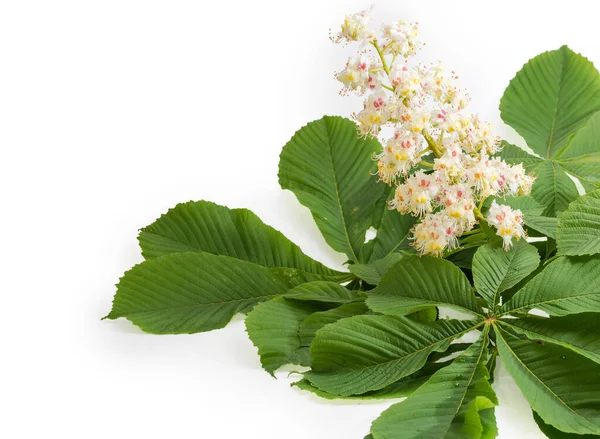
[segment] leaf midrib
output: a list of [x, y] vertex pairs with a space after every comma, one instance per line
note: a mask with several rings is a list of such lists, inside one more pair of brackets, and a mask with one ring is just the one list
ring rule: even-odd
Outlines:
[[592, 296], [600, 294], [600, 292], [592, 292], [594, 293], [589, 293], [572, 296], [565, 297], [537, 302], [531, 304], [527, 304], [519, 307], [506, 310], [502, 313], [496, 316], [499, 317], [506, 315], [512, 312], [518, 311], [527, 308], [532, 308], [538, 305], [542, 305], [550, 303], [557, 302], [585, 297]]
[[361, 368], [346, 370], [347, 371], [328, 373], [323, 371], [323, 374], [336, 375], [347, 373], [353, 373], [365, 371], [374, 368], [387, 365], [398, 361], [405, 360], [405, 359], [427, 350], [437, 345], [445, 342], [449, 340], [454, 339], [468, 332], [475, 330], [481, 326], [485, 324], [485, 321], [480, 321], [475, 325], [462, 331], [460, 331], [452, 335], [439, 340], [426, 346], [425, 346], [418, 350], [409, 353], [403, 356], [392, 359], [385, 362], [379, 363]]
[[334, 161], [328, 120], [326, 118], [324, 122], [327, 139], [327, 145], [329, 152], [330, 159], [332, 168], [333, 180], [335, 191], [337, 201], [343, 228], [345, 236], [349, 246], [350, 251], [355, 262], [359, 262], [351, 242], [347, 226], [344, 212], [339, 192], [339, 187], [337, 179], [337, 173], [336, 173]]
[[562, 87], [564, 82], [566, 58], [565, 50], [561, 50], [562, 59], [560, 80], [559, 80], [557, 97], [556, 100], [555, 109], [553, 117], [547, 149], [546, 159], [551, 159], [550, 155], [554, 133], [555, 133], [555, 127], [558, 110], [558, 105], [560, 100]]

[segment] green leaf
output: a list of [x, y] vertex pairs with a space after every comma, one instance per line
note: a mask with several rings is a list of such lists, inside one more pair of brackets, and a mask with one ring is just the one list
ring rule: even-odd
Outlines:
[[188, 252], [171, 254], [148, 260], [135, 266], [120, 279], [111, 312], [106, 318], [113, 319], [125, 317], [146, 332], [158, 334], [174, 334], [203, 332], [224, 327], [236, 313], [247, 312], [257, 303], [281, 295], [297, 284], [311, 280], [306, 273], [292, 269], [267, 268], [229, 257], [203, 253]]
[[386, 196], [386, 201], [381, 219], [377, 224], [372, 225], [377, 230], [377, 234], [372, 243], [373, 247], [368, 262], [376, 261], [390, 256], [401, 250], [407, 251], [411, 248], [409, 238], [416, 220], [414, 216], [401, 214], [397, 211], [388, 209]]
[[378, 285], [384, 275], [390, 268], [404, 257], [401, 253], [392, 253], [382, 259], [375, 260], [365, 264], [353, 264], [349, 266], [350, 272], [371, 285]]
[[543, 162], [543, 159], [532, 155], [527, 152], [521, 148], [502, 140], [502, 148], [499, 155], [503, 159], [508, 163], [514, 165], [519, 164], [523, 164], [526, 170], [530, 170], [534, 168], [538, 165]]
[[560, 165], [571, 174], [580, 179], [586, 180], [591, 183], [596, 183], [600, 181], [600, 111], [592, 116], [584, 127], [582, 127], [557, 160]]
[[507, 371], [511, 374], [534, 410], [548, 423], [565, 432], [580, 434], [600, 434], [600, 366], [588, 359], [578, 355], [563, 347], [548, 343], [542, 344], [517, 338], [500, 329], [496, 333], [499, 352]]
[[458, 413], [477, 372], [479, 363], [483, 362], [487, 338], [483, 336], [461, 355], [450, 365], [437, 372], [423, 385], [406, 400], [392, 406], [381, 414], [372, 424], [371, 431], [374, 439], [397, 439], [400, 431], [403, 439], [444, 438], [449, 431], [455, 418]]
[[374, 311], [391, 315], [405, 315], [432, 306], [448, 306], [469, 313], [479, 315], [483, 312], [479, 306], [468, 280], [461, 270], [448, 261], [438, 258], [425, 256], [421, 257], [409, 257], [401, 260], [389, 269], [376, 288], [368, 292], [367, 305]]
[[594, 313], [582, 313], [578, 314], [559, 317], [542, 318], [538, 317], [502, 320], [503, 324], [508, 324], [514, 332], [525, 335], [532, 340], [540, 340], [560, 345], [588, 358], [600, 364], [600, 327], [598, 314]]
[[307, 350], [301, 350], [301, 342], [299, 336], [299, 328], [304, 319], [319, 309], [313, 304], [300, 301], [293, 301], [278, 297], [269, 301], [261, 303], [254, 307], [245, 320], [246, 330], [250, 339], [258, 349], [262, 365], [265, 370], [274, 376], [274, 372], [282, 366], [288, 364], [296, 364], [304, 366], [310, 366], [310, 356]]
[[534, 173], [537, 177], [532, 189], [531, 196], [537, 201], [547, 207], [543, 215], [558, 216], [561, 212], [565, 211], [570, 203], [579, 197], [579, 193], [575, 184], [567, 174], [556, 164], [550, 161], [546, 161], [535, 168]]
[[523, 219], [526, 226], [536, 231], [541, 233], [549, 238], [556, 239], [559, 222], [559, 218], [541, 216], [529, 215], [524, 215]]
[[365, 240], [365, 234], [377, 214], [375, 210], [376, 202], [390, 190], [385, 184], [378, 184], [373, 174], [375, 169], [371, 156], [382, 147], [376, 139], [358, 137], [356, 125], [350, 120], [338, 117], [325, 116], [321, 119], [310, 123], [299, 130], [285, 146], [281, 154], [279, 168], [279, 181], [282, 188], [291, 190], [302, 204], [310, 209], [319, 229], [332, 249], [345, 253], [352, 261], [359, 262], [358, 254]]
[[143, 255], [147, 259], [154, 258], [168, 254], [188, 251], [203, 252], [233, 257], [268, 267], [283, 267], [294, 268], [328, 278], [341, 281], [349, 278], [348, 274], [334, 271], [306, 256], [299, 248], [278, 231], [265, 224], [252, 212], [246, 209], [231, 209], [206, 201], [190, 202], [176, 205], [153, 223], [140, 231], [139, 240]]
[[341, 304], [353, 302], [358, 298], [358, 293], [355, 291], [351, 291], [346, 288], [345, 287], [334, 282], [320, 281], [315, 281], [298, 285], [285, 293], [284, 297], [297, 300], [322, 302], [327, 303]]
[[588, 255], [600, 253], [600, 189], [581, 197], [572, 203], [562, 216], [559, 223], [557, 237], [558, 253], [566, 255]]
[[502, 306], [501, 311], [506, 313], [526, 310], [535, 308], [556, 316], [589, 312], [600, 312], [600, 258], [562, 257], [548, 264], [541, 273], [536, 276], [514, 295], [511, 300]]
[[500, 293], [514, 286], [537, 268], [540, 263], [540, 257], [535, 247], [523, 240], [516, 243], [509, 251], [505, 251], [500, 243], [492, 243], [479, 247], [473, 259], [472, 267], [474, 284], [478, 292], [486, 301], [492, 310], [499, 303]]
[[298, 332], [302, 346], [310, 346], [315, 337], [318, 330], [329, 324], [334, 323], [341, 319], [366, 314], [369, 310], [363, 302], [355, 302], [339, 306], [339, 307], [324, 311], [316, 312], [306, 317], [300, 325]]
[[487, 437], [492, 438], [496, 438], [498, 431], [495, 416], [495, 407], [498, 403], [496, 395], [489, 381], [489, 373], [483, 363], [479, 363], [472, 381], [464, 398], [460, 408], [444, 438], [445, 439], [460, 439], [469, 438], [478, 439]]
[[349, 400], [376, 400], [400, 398], [408, 396], [411, 394], [427, 381], [433, 374], [442, 368], [447, 366], [453, 360], [442, 362], [434, 362], [428, 360], [424, 367], [412, 374], [397, 381], [381, 389], [357, 395], [341, 396], [325, 392], [310, 384], [308, 380], [304, 379], [292, 384], [300, 389], [309, 391], [322, 398], [330, 400], [336, 400], [340, 399]]
[[533, 410], [533, 417], [538, 426], [543, 433], [550, 439], [596, 439], [599, 437], [596, 435], [579, 435], [570, 433], [566, 433], [559, 430], [550, 425], [545, 423], [541, 417]]
[[304, 375], [311, 384], [326, 392], [343, 396], [354, 395], [381, 389], [418, 370], [425, 364], [428, 355], [434, 351], [447, 349], [451, 341], [477, 328], [483, 322], [473, 321], [443, 320], [427, 324], [420, 323], [408, 318], [398, 317], [366, 315], [347, 318], [326, 326], [319, 330], [311, 346], [311, 355], [313, 359], [312, 371]]
[[529, 61], [510, 83], [501, 100], [500, 107], [502, 119], [522, 136], [532, 150], [544, 158], [549, 159], [557, 155], [567, 144], [571, 135], [577, 132], [589, 119], [594, 113], [600, 110], [600, 76], [592, 63], [582, 56], [571, 51], [566, 45], [557, 50], [543, 53]]

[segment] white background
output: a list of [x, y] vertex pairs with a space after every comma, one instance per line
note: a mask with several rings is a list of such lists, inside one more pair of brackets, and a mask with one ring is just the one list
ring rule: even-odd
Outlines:
[[[368, 3], [352, 1], [115, 1], [0, 1], [0, 59], [1, 307], [0, 400], [3, 404], [0, 436], [7, 438], [277, 438], [362, 439], [374, 418], [390, 403], [328, 403], [289, 387], [285, 372], [276, 381], [260, 369], [258, 357], [238, 317], [226, 330], [189, 336], [153, 336], [144, 334], [125, 320], [99, 321], [109, 310], [115, 284], [124, 271], [142, 260], [136, 241], [136, 232], [178, 202], [206, 199], [231, 207], [248, 207], [301, 246], [307, 254], [337, 269], [345, 258], [329, 250], [309, 215], [290, 192], [280, 191], [277, 181], [278, 154], [296, 129], [326, 113], [346, 116], [359, 108], [359, 100], [338, 97], [339, 85], [332, 79], [353, 49], [332, 45], [328, 39], [329, 28], [336, 29], [346, 13], [369, 7]], [[597, 34], [597, 14], [590, 1], [379, 1], [374, 21], [401, 19], [420, 22], [425, 47], [421, 59], [442, 60], [459, 74], [461, 86], [469, 89], [474, 109], [497, 126], [499, 135], [517, 139], [499, 120], [498, 102], [510, 79], [530, 57], [565, 44], [600, 64], [600, 44]], [[527, 405], [512, 381], [500, 370], [496, 388], [502, 405], [497, 409], [502, 439], [541, 439]]]

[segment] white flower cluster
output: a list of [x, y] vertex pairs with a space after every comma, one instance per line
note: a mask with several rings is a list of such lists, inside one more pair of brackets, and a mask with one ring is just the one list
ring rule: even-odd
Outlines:
[[369, 29], [370, 10], [346, 17], [334, 42], [361, 42], [358, 55], [349, 59], [344, 70], [337, 74], [337, 79], [343, 83], [345, 93], [355, 92], [365, 96], [364, 109], [354, 116], [363, 135], [378, 136], [384, 126], [391, 126], [394, 130], [393, 137], [386, 140], [384, 150], [377, 157], [379, 179], [390, 185], [396, 184], [395, 197], [389, 205], [402, 213], [409, 213], [423, 218], [414, 228], [413, 245], [423, 254], [439, 255], [458, 246], [458, 237], [472, 230], [477, 221], [486, 221], [497, 229], [497, 235], [503, 237], [504, 249], [509, 249], [513, 240], [525, 237], [521, 212], [493, 202], [486, 220], [480, 211], [485, 199], [491, 196], [525, 195], [530, 192], [534, 178], [525, 174], [522, 165], [511, 166], [499, 158], [489, 157], [500, 150], [500, 141], [493, 133], [491, 125], [465, 110], [469, 104], [470, 98], [453, 84], [455, 76], [447, 72], [441, 63], [408, 65], [408, 60], [422, 46], [416, 39], [418, 32], [417, 25], [402, 21], [383, 26], [379, 34]]

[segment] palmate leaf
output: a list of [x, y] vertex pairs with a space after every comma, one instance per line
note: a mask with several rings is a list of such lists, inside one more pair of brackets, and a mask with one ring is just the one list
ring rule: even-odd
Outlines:
[[324, 327], [318, 332], [311, 346], [311, 355], [313, 359], [312, 372], [305, 373], [305, 378], [314, 386], [326, 392], [342, 396], [355, 395], [384, 388], [400, 379], [413, 373], [424, 365], [430, 352], [446, 350], [453, 340], [481, 326], [484, 322], [474, 321], [442, 320], [426, 324], [402, 317], [366, 315], [344, 319]]
[[280, 296], [269, 301], [261, 303], [254, 307], [245, 320], [246, 330], [250, 339], [257, 348], [263, 368], [273, 376], [275, 371], [282, 366], [288, 364], [296, 364], [304, 366], [310, 366], [310, 355], [307, 348], [302, 349], [299, 333], [299, 328], [304, 319], [319, 309], [312, 303], [301, 301], [286, 300]]
[[600, 148], [593, 146], [597, 139], [593, 139], [598, 129], [598, 113], [600, 109], [600, 76], [591, 62], [564, 46], [557, 50], [544, 53], [530, 60], [509, 84], [501, 101], [500, 107], [502, 119], [521, 135], [537, 157], [508, 145], [501, 156], [511, 163], [524, 162], [528, 171], [538, 175], [533, 187], [532, 196], [547, 207], [545, 215], [557, 216], [567, 208], [568, 204], [576, 199], [578, 195], [576, 187], [564, 170], [579, 178], [588, 178], [591, 182], [600, 180], [600, 170], [595, 165]]
[[566, 255], [588, 255], [600, 253], [600, 190], [596, 190], [580, 198], [572, 203], [562, 216], [560, 220], [557, 235], [557, 241], [558, 253]]
[[350, 278], [348, 274], [332, 270], [307, 256], [280, 232], [265, 224], [253, 213], [246, 209], [232, 209], [207, 201], [180, 203], [150, 225], [142, 229], [138, 238], [145, 258], [149, 259], [172, 253], [194, 251], [229, 256], [268, 267], [284, 267], [293, 268], [312, 273], [326, 279], [343, 281]]
[[439, 258], [425, 256], [421, 257], [408, 257], [401, 260], [388, 270], [377, 287], [367, 293], [367, 305], [374, 311], [391, 315], [404, 315], [433, 306], [447, 306], [463, 312], [479, 315], [483, 313], [477, 302], [469, 281], [459, 268], [450, 262]]
[[500, 328], [496, 333], [499, 353], [507, 370], [513, 377], [533, 409], [549, 424], [567, 433], [586, 434], [600, 434], [600, 365], [563, 347], [549, 343], [540, 344], [529, 340], [521, 340]]
[[[487, 338], [485, 334], [450, 365], [438, 371], [423, 385], [405, 401], [394, 405], [385, 411], [372, 423], [371, 432], [374, 439], [397, 439], [401, 431], [402, 439], [444, 438], [448, 433], [477, 374], [478, 366], [484, 359], [486, 350]], [[473, 437], [468, 434], [464, 437]]]
[[533, 316], [529, 318], [502, 320], [501, 322], [510, 326], [513, 332], [527, 336], [530, 340], [541, 340], [563, 346], [600, 364], [600, 330], [599, 315], [595, 313], [582, 313], [566, 316], [545, 318]]
[[279, 181], [282, 188], [292, 190], [302, 205], [309, 208], [320, 230], [328, 244], [334, 249], [344, 253], [355, 262], [361, 262], [358, 256], [365, 239], [366, 231], [381, 213], [376, 211], [377, 201], [390, 191], [384, 184], [378, 184], [374, 175], [374, 164], [371, 158], [373, 153], [380, 150], [381, 146], [376, 139], [358, 138], [356, 124], [350, 120], [339, 117], [326, 116], [321, 119], [310, 123], [299, 130], [285, 146], [281, 154], [279, 168]]
[[600, 257], [561, 257], [547, 265], [542, 272], [537, 275], [512, 297], [512, 299], [502, 306], [501, 311], [505, 313], [514, 312], [521, 312], [535, 308], [556, 316], [561, 316], [586, 312], [600, 312]]
[[158, 334], [173, 334], [202, 332], [224, 327], [236, 313], [249, 311], [258, 302], [270, 299], [286, 292], [295, 285], [312, 280], [307, 273], [292, 269], [268, 268], [233, 258], [205, 253], [188, 252], [171, 254], [148, 260], [135, 266], [120, 279], [115, 296], [112, 309], [106, 318], [113, 319], [125, 317], [146, 332]]
[[570, 136], [579, 130], [595, 112], [600, 111], [600, 77], [593, 64], [584, 57], [564, 46], [557, 50], [543, 53], [530, 60], [516, 76], [512, 79], [501, 100], [500, 107], [502, 119], [522, 136], [533, 151], [543, 158], [549, 159], [555, 156], [568, 144]]
[[486, 301], [492, 310], [499, 303], [500, 293], [514, 286], [537, 268], [540, 263], [540, 257], [535, 247], [523, 240], [516, 243], [509, 251], [505, 251], [500, 243], [492, 243], [479, 247], [474, 256], [472, 266], [474, 284], [478, 292]]

